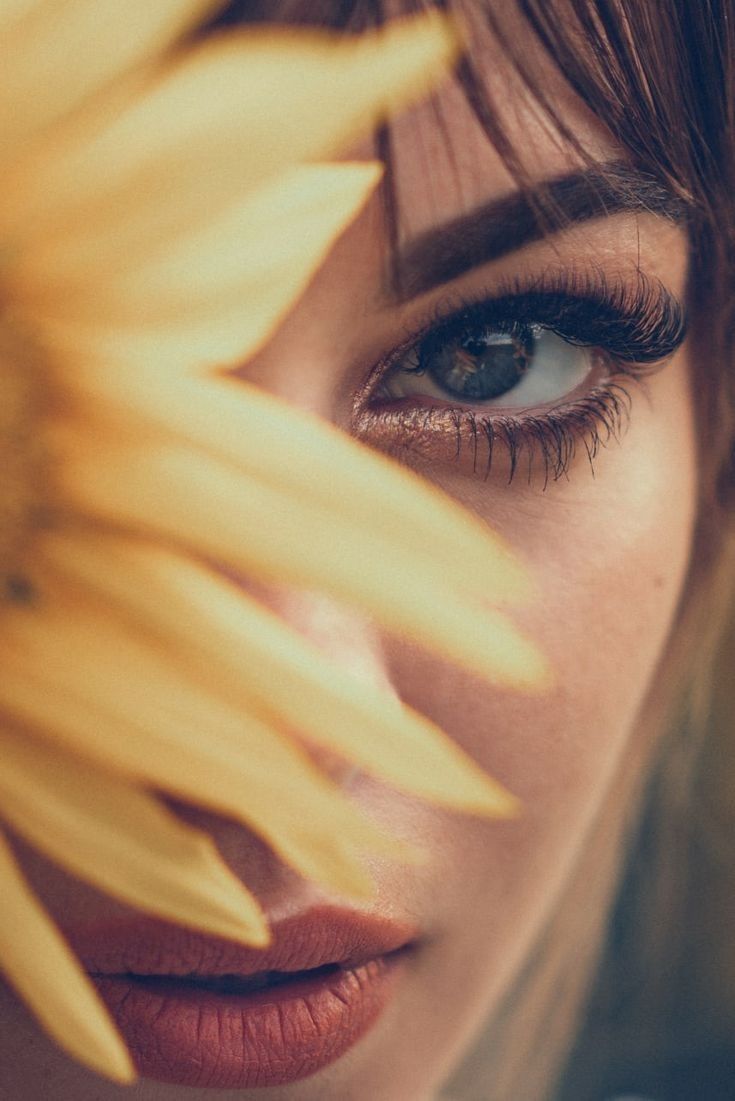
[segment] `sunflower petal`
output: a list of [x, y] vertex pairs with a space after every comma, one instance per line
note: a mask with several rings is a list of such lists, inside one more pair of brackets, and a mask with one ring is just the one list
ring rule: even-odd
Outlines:
[[0, 11], [0, 68], [3, 92], [0, 102], [0, 152], [6, 162], [16, 151], [16, 146], [73, 111], [133, 67], [140, 65], [159, 53], [187, 28], [192, 27], [215, 7], [213, 0], [143, 0], [38, 0], [34, 3], [16, 3]]
[[221, 563], [225, 568], [250, 574], [261, 581], [323, 591], [371, 615], [389, 630], [425, 646], [500, 685], [535, 691], [548, 687], [551, 677], [544, 657], [501, 612], [480, 609], [448, 586], [446, 575], [427, 555], [424, 560], [397, 547], [380, 532], [346, 521], [338, 512], [286, 497], [274, 489], [241, 477], [235, 470], [208, 457], [173, 447], [90, 449], [88, 454], [76, 438], [66, 449], [58, 488], [70, 512], [129, 526], [160, 539], [177, 541], [193, 553]]
[[7, 728], [0, 733], [0, 787], [2, 816], [15, 832], [71, 873], [144, 912], [251, 944], [266, 945], [270, 939], [260, 905], [223, 862], [211, 838], [181, 821], [150, 794], [75, 754]]
[[47, 0], [0, 0], [0, 27], [5, 34], [11, 29], [13, 23], [27, 16], [35, 8], [39, 8], [42, 4], [47, 3]]
[[110, 245], [100, 244], [101, 256], [123, 244], [126, 251], [153, 250], [240, 200], [242, 196], [296, 164], [328, 158], [373, 128], [386, 114], [421, 98], [457, 51], [457, 42], [445, 18], [434, 12], [415, 19], [394, 21], [384, 31], [354, 38], [331, 34], [253, 29], [210, 39], [167, 68], [165, 75], [92, 141], [86, 126], [75, 150], [67, 136], [54, 156], [45, 148], [42, 166], [30, 163], [5, 183], [0, 222], [18, 232], [22, 227], [27, 248], [56, 236], [67, 239], [113, 227]]
[[0, 645], [4, 671], [0, 692], [0, 705], [34, 731], [125, 776], [236, 819], [255, 831], [297, 871], [338, 891], [362, 898], [370, 896], [373, 884], [356, 859], [357, 853], [369, 851], [409, 860], [412, 853], [378, 829], [319, 770], [293, 740], [274, 732], [254, 714], [235, 710], [218, 698], [216, 669], [207, 685], [182, 678], [180, 669], [154, 648], [137, 645], [111, 617], [87, 609], [76, 600], [45, 608], [43, 617], [18, 615], [9, 620]]
[[254, 706], [276, 716], [284, 727], [298, 731], [314, 743], [338, 752], [370, 773], [408, 792], [456, 809], [497, 816], [515, 813], [516, 800], [487, 775], [429, 720], [403, 706], [398, 699], [325, 659], [324, 655], [265, 608], [242, 593], [235, 598], [231, 585], [197, 564], [180, 559], [166, 550], [78, 533], [74, 539], [47, 540], [44, 555], [55, 572], [86, 589], [96, 591], [116, 615], [128, 616], [140, 631], [159, 642], [161, 652], [177, 652], [191, 663], [190, 677], [215, 669], [218, 688], [241, 708]]
[[85, 365], [77, 362], [63, 380], [66, 407], [78, 409], [79, 423], [92, 424], [101, 435], [124, 438], [134, 424], [136, 437], [160, 441], [179, 439], [237, 467], [250, 476], [298, 498], [332, 510], [364, 527], [377, 526], [398, 546], [423, 557], [427, 555], [450, 576], [457, 575], [459, 586], [488, 600], [518, 602], [529, 597], [532, 583], [516, 555], [492, 529], [416, 473], [357, 443], [329, 423], [238, 379], [169, 378], [142, 371], [120, 372], [98, 362]]
[[0, 879], [2, 899], [2, 920], [0, 924], [0, 968], [51, 1036], [68, 1054], [93, 1070], [121, 1083], [129, 1083], [135, 1080], [135, 1072], [127, 1051], [93, 985], [76, 960], [68, 946], [30, 889], [4, 837], [0, 833]]
[[[69, 370], [72, 375], [81, 349], [103, 361], [135, 364], [137, 369], [155, 362], [157, 377], [238, 363], [258, 350], [304, 289], [332, 245], [378, 183], [382, 169], [375, 163], [302, 166], [298, 167], [194, 234], [186, 235], [165, 255], [132, 267], [124, 246], [110, 256], [97, 257], [97, 243], [83, 240], [54, 256], [44, 255], [43, 247], [30, 254], [33, 263], [26, 272], [16, 271], [15, 292], [22, 299], [24, 315], [45, 335], [45, 344], [58, 355], [69, 348]], [[115, 271], [104, 268], [110, 260]]]

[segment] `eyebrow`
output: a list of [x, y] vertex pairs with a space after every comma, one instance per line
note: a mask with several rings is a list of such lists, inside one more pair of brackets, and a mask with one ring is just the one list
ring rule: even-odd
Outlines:
[[586, 221], [623, 212], [653, 213], [677, 224], [685, 224], [688, 208], [686, 203], [652, 177], [626, 164], [611, 161], [599, 167], [553, 178], [536, 186], [493, 199], [472, 211], [419, 235], [397, 251], [392, 262], [390, 297], [399, 304], [448, 282], [477, 267], [508, 255], [528, 244]]

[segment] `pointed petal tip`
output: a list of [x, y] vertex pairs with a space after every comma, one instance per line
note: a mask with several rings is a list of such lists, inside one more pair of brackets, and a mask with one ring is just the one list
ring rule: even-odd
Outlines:
[[122, 1085], [134, 1085], [138, 1080], [138, 1076], [130, 1056], [124, 1047], [120, 1052], [111, 1053], [110, 1058], [99, 1064], [99, 1069], [105, 1073], [106, 1077]]
[[95, 1020], [86, 1019], [81, 1030], [78, 1022], [51, 1026], [40, 1018], [40, 1022], [59, 1047], [69, 1055], [98, 1074], [116, 1083], [127, 1086], [138, 1082], [138, 1075], [130, 1054], [121, 1035], [116, 1028], [103, 1004], [99, 1002], [99, 1017]]
[[138, 1076], [130, 1054], [118, 1032], [105, 1028], [104, 1033], [85, 1037], [83, 1048], [79, 1045], [77, 1036], [72, 1040], [60, 1034], [54, 1036], [56, 1043], [69, 1055], [96, 1073], [113, 1082], [127, 1086], [137, 1083]]
[[533, 644], [529, 644], [529, 649], [525, 659], [525, 664], [519, 675], [518, 686], [531, 695], [542, 695], [548, 693], [555, 687], [556, 677], [553, 669], [547, 657]]
[[462, 813], [471, 814], [494, 819], [511, 819], [519, 817], [523, 811], [523, 803], [500, 783], [474, 763], [463, 765], [466, 778], [464, 795], [455, 797], [448, 806]]
[[[376, 888], [372, 876], [356, 875], [342, 881], [333, 880], [329, 887], [347, 899], [359, 904], [366, 903], [374, 903], [376, 896]], [[359, 864], [356, 858], [355, 865]]]
[[483, 806], [476, 811], [485, 817], [508, 820], [517, 819], [523, 815], [524, 807], [520, 799], [499, 785], [494, 784], [492, 793], [486, 800]]
[[556, 685], [556, 676], [548, 658], [535, 641], [527, 635], [523, 629], [516, 627], [502, 612], [493, 618], [489, 631], [485, 631], [485, 649], [480, 655], [469, 653], [465, 659], [467, 665], [500, 689], [523, 693], [532, 696], [547, 694]]
[[[455, 16], [434, 9], [392, 20], [376, 31], [373, 36], [364, 38], [357, 48], [380, 51], [385, 50], [387, 44], [419, 69], [424, 69], [433, 62], [438, 65], [446, 66], [456, 59], [462, 49], [465, 37], [459, 20]], [[419, 72], [424, 79], [435, 81], [435, 76]]]
[[[264, 921], [261, 927], [251, 922], [234, 921], [230, 922], [225, 921], [218, 924], [217, 928], [210, 930], [215, 934], [249, 947], [260, 948], [266, 948], [270, 946], [272, 938], [268, 924]], [[195, 925], [191, 924], [191, 928], [201, 929], [203, 925], [199, 924]]]

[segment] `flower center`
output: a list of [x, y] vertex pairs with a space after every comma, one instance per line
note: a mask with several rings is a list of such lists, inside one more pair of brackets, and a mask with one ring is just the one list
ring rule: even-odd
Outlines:
[[40, 385], [42, 358], [37, 348], [4, 319], [0, 318], [0, 601], [29, 602], [33, 595], [33, 584], [29, 572], [31, 546], [34, 533], [48, 524], [48, 511], [44, 495], [47, 491], [45, 474], [46, 462], [43, 437], [43, 392]]

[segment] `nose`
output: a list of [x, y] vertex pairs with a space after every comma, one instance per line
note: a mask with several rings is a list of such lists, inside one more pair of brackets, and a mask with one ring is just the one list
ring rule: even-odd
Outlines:
[[[368, 682], [383, 692], [396, 694], [389, 669], [388, 658], [381, 633], [368, 618], [323, 594], [296, 590], [285, 586], [264, 586], [238, 578], [233, 580], [306, 640], [323, 653], [325, 660]], [[331, 751], [307, 742], [305, 747], [313, 761], [337, 783], [347, 783], [356, 771], [352, 764]], [[291, 730], [290, 734], [298, 740], [300, 735], [298, 730]]]
[[[379, 233], [382, 206], [373, 202], [347, 230], [305, 292], [264, 348], [232, 372], [235, 377], [323, 420], [345, 428], [350, 424], [354, 388], [363, 380], [355, 365], [356, 318], [361, 318], [373, 293], [370, 272], [381, 271]], [[370, 618], [320, 593], [299, 591], [284, 585], [259, 583], [248, 577], [236, 577], [236, 582], [325, 655], [325, 660], [336, 664], [385, 691], [393, 692], [388, 661], [380, 633]], [[354, 768], [334, 753], [310, 744], [305, 747], [317, 765], [339, 783], [347, 783]], [[292, 737], [300, 738], [299, 730], [291, 730]], [[283, 448], [289, 448], [289, 440], [284, 437]]]
[[325, 596], [315, 593], [285, 589], [272, 590], [261, 598], [275, 613], [322, 651], [326, 657], [359, 676], [384, 689], [390, 688], [381, 639], [378, 631], [366, 618]]
[[[236, 583], [324, 653], [325, 658], [387, 690], [392, 690], [386, 667], [380, 636], [372, 624], [350, 610], [319, 594], [299, 592], [282, 587], [263, 587], [237, 578]], [[272, 915], [311, 898], [315, 888], [286, 866], [264, 841], [238, 822], [223, 817], [209, 810], [163, 795], [163, 800], [181, 819], [211, 835], [227, 864], [257, 896], [265, 910]], [[347, 792], [360, 774], [350, 761], [325, 748], [302, 741], [298, 729], [288, 729], [288, 735], [298, 741], [319, 770]], [[289, 800], [289, 790], [283, 790], [283, 798]]]

